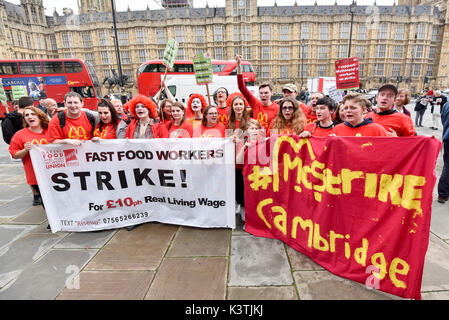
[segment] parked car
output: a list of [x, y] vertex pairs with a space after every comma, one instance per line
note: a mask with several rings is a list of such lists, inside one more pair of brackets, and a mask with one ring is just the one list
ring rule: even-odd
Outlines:
[[376, 88], [375, 90], [370, 90], [367, 94], [366, 92], [365, 96], [373, 105], [376, 105], [376, 98], [378, 94], [378, 90]]

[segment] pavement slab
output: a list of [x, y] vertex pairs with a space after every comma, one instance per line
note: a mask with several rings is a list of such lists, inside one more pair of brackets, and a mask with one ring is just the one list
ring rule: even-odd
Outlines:
[[8, 202], [0, 207], [0, 219], [3, 218], [7, 218], [9, 219], [14, 218], [27, 210], [31, 207], [32, 207], [32, 197], [30, 193], [29, 195], [25, 195]]
[[6, 245], [18, 239], [22, 236], [29, 232], [32, 228], [31, 226], [27, 226], [5, 225], [0, 225], [0, 249]]
[[168, 257], [181, 257], [204, 256], [227, 256], [229, 252], [231, 229], [206, 229], [186, 227], [180, 227], [167, 254]]
[[229, 287], [227, 299], [230, 300], [298, 300], [298, 296], [296, 290], [294, 286], [274, 286], [270, 287]]
[[168, 258], [164, 260], [159, 269], [145, 299], [150, 300], [221, 300], [225, 299], [226, 291], [226, 278], [228, 263], [228, 258], [224, 257], [212, 257], [210, 258]]
[[54, 246], [54, 248], [61, 249], [85, 249], [102, 248], [117, 232], [117, 230], [107, 230], [103, 231], [80, 233], [71, 233], [60, 242]]
[[43, 223], [48, 220], [47, 219], [46, 213], [44, 209], [41, 205], [37, 206], [33, 206], [28, 209], [24, 212], [10, 221], [11, 225], [12, 224], [38, 225]]
[[90, 262], [86, 268], [88, 270], [154, 270], [159, 266], [178, 227], [179, 226], [168, 225], [162, 224], [146, 223], [131, 231], [124, 229], [120, 229], [94, 259]]
[[64, 288], [71, 283], [72, 279], [76, 277], [84, 266], [93, 256], [98, 251], [94, 250], [51, 250], [39, 260], [34, 263], [28, 265], [14, 281], [0, 291], [0, 300], [54, 300]]
[[435, 200], [432, 204], [432, 213], [430, 230], [435, 234], [442, 239], [445, 239], [449, 240], [449, 201], [444, 204], [439, 203]]
[[429, 245], [424, 265], [421, 292], [431, 291], [438, 291], [449, 290], [449, 245], [431, 233]]
[[251, 236], [233, 236], [231, 242], [231, 248], [229, 286], [250, 286], [291, 285], [293, 282], [287, 257], [285, 252], [283, 243], [278, 240], [259, 237], [255, 237]]
[[71, 289], [66, 287], [57, 298], [57, 300], [143, 300], [155, 273], [151, 271], [82, 271], [79, 275], [79, 279], [76, 287], [72, 285]]

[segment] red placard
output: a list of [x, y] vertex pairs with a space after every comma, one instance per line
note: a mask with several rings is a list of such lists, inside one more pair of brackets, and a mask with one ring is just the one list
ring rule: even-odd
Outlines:
[[349, 58], [335, 61], [336, 79], [336, 84], [337, 90], [355, 89], [359, 88], [359, 57], [352, 57], [354, 58]]
[[442, 144], [438, 139], [420, 136], [400, 138], [384, 137], [313, 137], [309, 139], [301, 139], [296, 136], [279, 136], [246, 150], [246, 162], [244, 167], [246, 231], [256, 236], [280, 239], [291, 247], [303, 253], [334, 274], [353, 280], [379, 290], [406, 298], [420, 299], [422, 275], [426, 251], [428, 246], [433, 188], [436, 182], [435, 165]]

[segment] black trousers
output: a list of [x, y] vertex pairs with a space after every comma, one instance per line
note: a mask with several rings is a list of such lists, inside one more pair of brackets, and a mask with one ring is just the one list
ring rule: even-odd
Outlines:
[[243, 207], [245, 206], [244, 199], [244, 179], [242, 171], [242, 169], [237, 169], [236, 167], [235, 172], [235, 186], [236, 198], [236, 202], [242, 206]]
[[[42, 200], [42, 199], [39, 187], [37, 186], [39, 185], [31, 185], [31, 186], [34, 190], [39, 196], [41, 199]], [[41, 200], [42, 206], [45, 209], [43, 201], [42, 202]]]

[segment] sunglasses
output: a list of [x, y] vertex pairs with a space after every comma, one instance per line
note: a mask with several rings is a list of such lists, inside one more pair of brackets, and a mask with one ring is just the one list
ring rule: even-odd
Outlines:
[[285, 106], [287, 107], [282, 107], [282, 110], [294, 110], [294, 107], [292, 106]]

